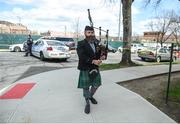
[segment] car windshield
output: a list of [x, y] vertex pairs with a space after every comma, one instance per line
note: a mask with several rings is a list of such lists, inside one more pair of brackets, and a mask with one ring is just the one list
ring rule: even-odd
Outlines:
[[134, 47], [132, 46], [137, 47], [143, 47], [143, 45], [139, 44], [131, 44], [131, 47]]
[[139, 47], [143, 47], [143, 45], [139, 44], [136, 45]]
[[57, 37], [56, 40], [68, 42], [74, 42], [73, 38], [61, 38]]
[[148, 47], [149, 50], [156, 51], [157, 48], [153, 47]]
[[62, 43], [57, 41], [46, 41], [48, 45], [53, 46], [66, 46]]

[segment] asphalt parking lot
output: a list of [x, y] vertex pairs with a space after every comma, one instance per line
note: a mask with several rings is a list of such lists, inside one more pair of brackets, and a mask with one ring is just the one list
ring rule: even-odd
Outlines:
[[[1, 89], [6, 86], [6, 85], [11, 84], [19, 79], [21, 79], [29, 76], [47, 71], [64, 68], [71, 67], [77, 67], [78, 62], [78, 58], [76, 53], [75, 51], [71, 51], [74, 53], [70, 56], [72, 57], [66, 61], [54, 60], [41, 61], [41, 60], [37, 58], [32, 56], [24, 57], [25, 52], [15, 52], [3, 51], [5, 52], [0, 52], [0, 89]], [[121, 54], [122, 53], [109, 53], [108, 55], [108, 59], [103, 63], [116, 63], [120, 62]]]
[[[47, 71], [49, 71], [57, 69], [72, 67], [77, 67], [78, 62], [78, 58], [76, 53], [75, 51], [71, 51], [74, 53], [70, 56], [72, 57], [66, 61], [54, 60], [41, 61], [41, 60], [37, 58], [32, 56], [24, 57], [25, 52], [12, 52], [7, 51], [3, 52], [0, 52], [0, 89], [1, 89], [10, 84], [18, 80], [32, 75], [41, 73]], [[108, 59], [102, 62], [105, 63], [116, 63], [120, 62], [122, 54], [118, 52], [114, 53], [110, 53], [112, 52], [108, 53]], [[150, 63], [142, 61], [137, 55], [138, 54], [132, 54], [132, 56], [131, 56], [133, 61], [138, 63], [140, 64], [147, 65]]]
[[19, 79], [35, 74], [37, 74], [43, 72], [52, 70], [57, 69], [68, 67], [73, 67], [77, 66], [77, 58], [76, 54], [72, 54], [72, 57], [66, 61], [56, 60], [52, 60], [42, 61], [37, 58], [32, 56], [24, 57], [25, 52], [10, 52], [6, 51], [8, 52], [0, 52], [0, 89], [1, 89], [7, 85], [12, 83]]

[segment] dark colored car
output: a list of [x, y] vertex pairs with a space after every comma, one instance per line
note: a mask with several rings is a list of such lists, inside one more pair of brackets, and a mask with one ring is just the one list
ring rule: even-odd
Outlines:
[[66, 45], [71, 49], [75, 49], [76, 45], [75, 46], [75, 42], [73, 38], [61, 37], [44, 37], [41, 39], [47, 39], [52, 40], [50, 39], [55, 40], [57, 40], [63, 42], [64, 42], [65, 46]]

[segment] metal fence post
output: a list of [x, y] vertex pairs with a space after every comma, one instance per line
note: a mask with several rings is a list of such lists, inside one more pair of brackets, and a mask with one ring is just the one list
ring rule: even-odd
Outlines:
[[166, 105], [168, 103], [169, 91], [170, 82], [171, 76], [171, 72], [173, 57], [172, 59], [173, 55], [173, 51], [174, 43], [172, 43], [171, 46], [171, 52], [170, 59], [169, 70], [168, 79], [168, 83], [166, 93]]

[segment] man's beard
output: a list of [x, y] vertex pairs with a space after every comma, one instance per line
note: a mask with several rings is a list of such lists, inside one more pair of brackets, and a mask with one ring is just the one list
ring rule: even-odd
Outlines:
[[92, 42], [94, 41], [94, 36], [86, 36], [87, 41]]

